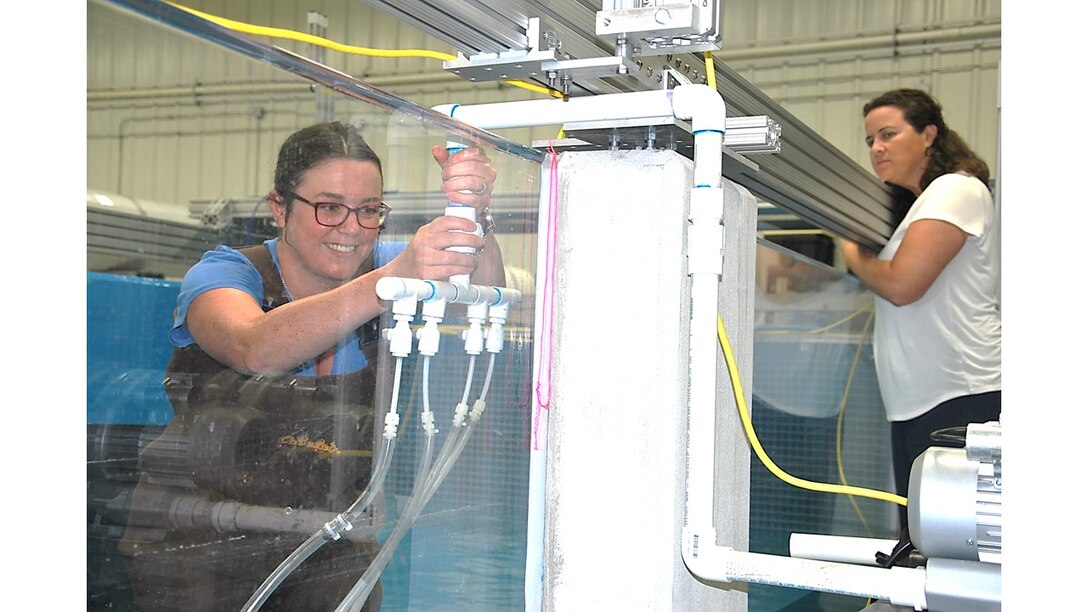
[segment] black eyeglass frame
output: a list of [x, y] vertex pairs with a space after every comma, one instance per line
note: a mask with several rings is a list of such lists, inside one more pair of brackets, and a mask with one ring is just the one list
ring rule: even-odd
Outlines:
[[[366, 205], [356, 208], [352, 208], [336, 202], [321, 202], [315, 203], [291, 191], [283, 191], [282, 195], [289, 198], [298, 200], [312, 207], [314, 212], [315, 222], [324, 227], [338, 227], [348, 220], [353, 214], [361, 228], [368, 229], [379, 229], [383, 226], [386, 219], [392, 208], [384, 202], [379, 202], [378, 206]], [[340, 222], [331, 225], [323, 222], [319, 219], [318, 206], [336, 206], [347, 211]], [[359, 212], [368, 208], [378, 208], [379, 212], [378, 224], [374, 226], [365, 225]]]

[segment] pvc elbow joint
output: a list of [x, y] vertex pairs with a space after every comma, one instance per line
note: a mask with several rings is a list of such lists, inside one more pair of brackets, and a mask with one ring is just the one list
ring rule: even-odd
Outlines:
[[698, 84], [682, 84], [675, 88], [672, 95], [673, 111], [676, 117], [682, 119], [692, 119], [692, 131], [713, 130], [724, 134], [725, 130], [726, 109], [724, 100], [718, 92], [706, 85]]

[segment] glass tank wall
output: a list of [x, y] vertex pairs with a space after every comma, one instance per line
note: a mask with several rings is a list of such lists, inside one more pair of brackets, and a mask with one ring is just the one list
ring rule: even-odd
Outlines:
[[[204, 252], [219, 245], [254, 246], [278, 235], [267, 199], [279, 145], [294, 131], [317, 122], [340, 121], [356, 127], [382, 160], [385, 202], [392, 208], [378, 246], [406, 243], [420, 226], [443, 214], [447, 203], [431, 147], [456, 143], [481, 146], [498, 172], [491, 205], [508, 286], [523, 293], [504, 326], [504, 346], [488, 378], [489, 354], [471, 360], [460, 334], [468, 328], [465, 307], [450, 306], [441, 325], [441, 349], [425, 369], [417, 353], [403, 359], [397, 401], [401, 424], [384, 487], [361, 518], [290, 572], [268, 601], [267, 608], [320, 609], [305, 583], [332, 579], [341, 594], [349, 592], [405, 514], [426, 445], [418, 417], [426, 402], [436, 414], [435, 457], [452, 430], [452, 411], [469, 387], [469, 404], [487, 388], [487, 407], [459, 457], [388, 561], [380, 580], [381, 610], [523, 610], [537, 214], [541, 152], [482, 132], [444, 127], [430, 112], [293, 54], [218, 30], [155, 2], [90, 3], [88, 7], [87, 386], [87, 605], [92, 610], [240, 609], [279, 565], [327, 527], [364, 487], [382, 446], [379, 426], [369, 448], [347, 451], [332, 445], [337, 423], [302, 434], [278, 414], [248, 411], [228, 422], [179, 418], [177, 389], [163, 383], [173, 349], [168, 338], [182, 277]], [[761, 442], [780, 467], [802, 478], [888, 489], [891, 481], [886, 449], [887, 429], [871, 363], [871, 295], [833, 265], [834, 245], [817, 241], [761, 241], [757, 250], [753, 418]], [[775, 479], [752, 454], [751, 550], [787, 555], [790, 531], [894, 538], [894, 508], [880, 502], [802, 491]], [[752, 610], [859, 609], [857, 602], [752, 585]], [[382, 415], [392, 403], [396, 360], [383, 346], [376, 357], [373, 409]], [[173, 98], [133, 88], [117, 75], [149, 69], [178, 74]], [[232, 84], [207, 100], [182, 85], [202, 78]], [[107, 40], [133, 58], [127, 67], [97, 52]], [[249, 489], [295, 491], [297, 495], [253, 495]], [[332, 482], [350, 483], [328, 496]], [[388, 314], [377, 327], [393, 326]]]

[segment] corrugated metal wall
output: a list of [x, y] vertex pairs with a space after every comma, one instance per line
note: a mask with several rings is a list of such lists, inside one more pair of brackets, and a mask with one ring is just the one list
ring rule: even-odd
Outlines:
[[916, 87], [932, 92], [943, 104], [948, 125], [964, 137], [994, 169], [997, 160], [998, 80], [1001, 44], [1000, 31], [1000, 2], [991, 0], [747, 0], [724, 3], [724, 50], [719, 54], [730, 66], [854, 160], [868, 168], [861, 114], [862, 105], [877, 94], [895, 87]]
[[[315, 94], [293, 76], [146, 22], [120, 17], [116, 9], [93, 1], [88, 7], [87, 122], [88, 187], [185, 207], [190, 199], [262, 195], [269, 189], [276, 148], [285, 135], [315, 119]], [[859, 109], [868, 98], [890, 87], [913, 86], [930, 90], [944, 103], [950, 126], [960, 132], [993, 167], [997, 156], [998, 73], [1000, 54], [1000, 3], [996, 0], [724, 0], [724, 50], [719, 54], [729, 65], [853, 159], [867, 167]], [[317, 11], [328, 19], [325, 38], [346, 44], [379, 49], [425, 49], [449, 53], [456, 51], [358, 0], [193, 0], [185, 5], [214, 15], [251, 24], [308, 32], [307, 13]], [[324, 63], [375, 86], [428, 106], [449, 102], [465, 104], [535, 98], [540, 95], [497, 83], [475, 85], [443, 73], [440, 60], [415, 58], [385, 59], [324, 50]], [[525, 143], [552, 135], [538, 130], [511, 130], [503, 135]], [[310, 57], [315, 51], [304, 43], [276, 38], [276, 44]]]

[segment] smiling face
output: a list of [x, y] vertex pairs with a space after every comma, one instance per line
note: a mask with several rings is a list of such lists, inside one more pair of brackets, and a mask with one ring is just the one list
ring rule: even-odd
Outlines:
[[869, 147], [870, 161], [877, 175], [882, 181], [903, 187], [910, 190], [917, 195], [921, 193], [920, 183], [928, 161], [927, 151], [936, 137], [937, 129], [934, 125], [928, 125], [919, 133], [905, 118], [902, 109], [895, 106], [880, 106], [871, 110], [865, 117], [866, 142]]
[[[354, 214], [349, 215], [345, 221], [336, 227], [326, 227], [316, 221], [313, 207], [301, 201], [288, 202], [288, 196], [274, 193], [271, 202], [273, 215], [283, 234], [277, 252], [288, 288], [296, 299], [335, 287], [353, 278], [359, 267], [373, 250], [379, 230], [361, 227]], [[352, 209], [380, 204], [382, 195], [382, 178], [378, 166], [374, 162], [333, 157], [304, 172], [294, 192], [313, 203], [337, 203]]]

